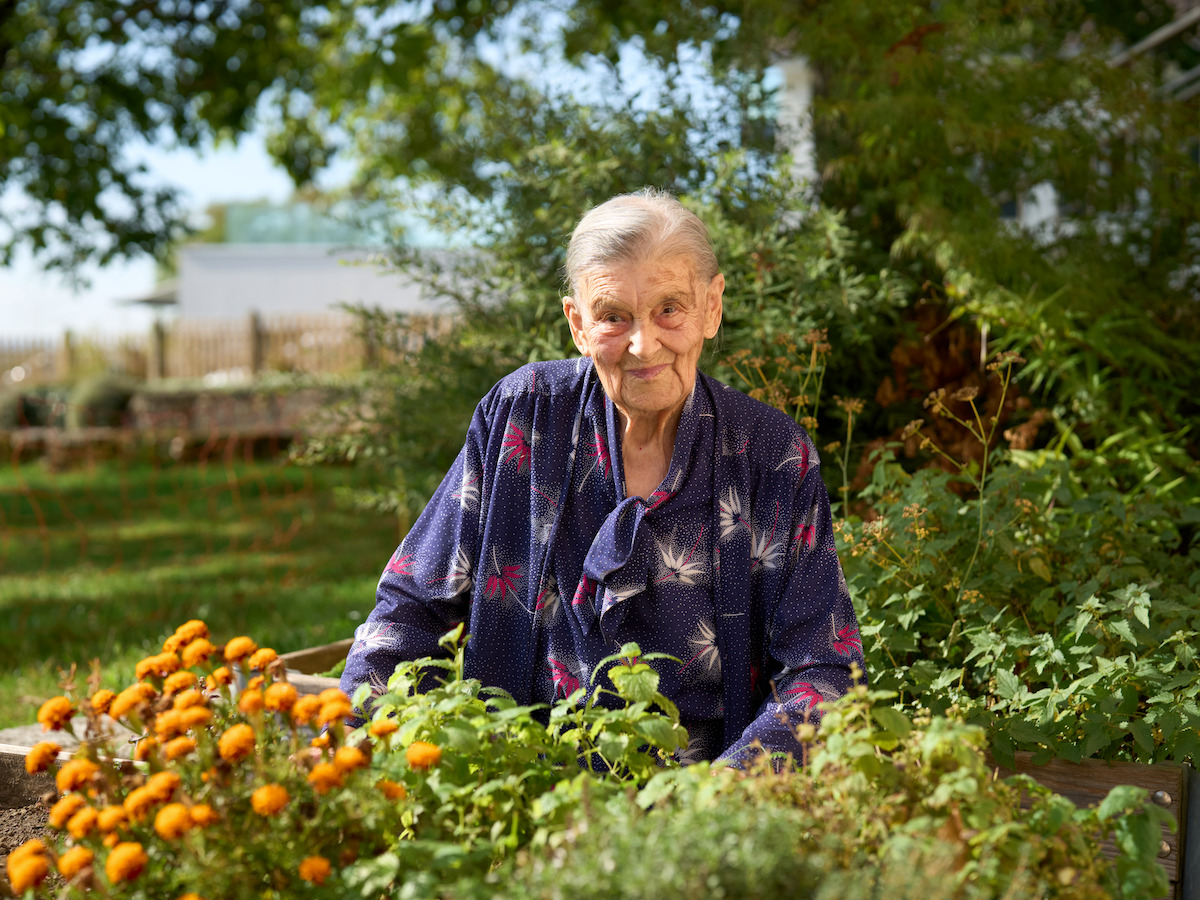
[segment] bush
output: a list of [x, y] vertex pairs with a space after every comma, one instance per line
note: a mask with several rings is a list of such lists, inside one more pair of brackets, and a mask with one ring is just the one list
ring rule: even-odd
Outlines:
[[67, 392], [63, 388], [54, 386], [40, 386], [26, 389], [12, 388], [0, 391], [0, 430], [14, 429], [28, 427], [50, 427], [61, 426], [65, 408]]
[[101, 375], [87, 378], [78, 384], [71, 393], [68, 402], [66, 424], [68, 428], [99, 427], [119, 427], [122, 423], [123, 417], [138, 386], [136, 381], [125, 376], [111, 375]]
[[[347, 727], [352, 701], [335, 688], [315, 697], [297, 697], [274, 653], [243, 636], [216, 648], [202, 623], [192, 620], [137, 666], [139, 682], [118, 693], [91, 685], [90, 697], [52, 697], [37, 714], [48, 730], [67, 729], [79, 709], [88, 719], [75, 759], [57, 766], [58, 798], [50, 812], [53, 840], [29, 843], [10, 854], [7, 873], [17, 893], [49, 891], [51, 866], [64, 876], [55, 896], [176, 897], [198, 891], [227, 898], [362, 897], [510, 898], [700, 896], [851, 898], [1154, 897], [1167, 889], [1157, 856], [1159, 827], [1167, 815], [1135, 788], [1116, 788], [1098, 809], [1082, 811], [1023, 778], [994, 780], [983, 759], [983, 731], [951, 718], [922, 715], [911, 720], [887, 705], [893, 695], [859, 688], [825, 709], [820, 744], [803, 725], [809, 767], [798, 771], [766, 761], [745, 776], [700, 765], [681, 770], [671, 753], [686, 743], [674, 705], [657, 691], [656, 657], [629, 644], [598, 669], [596, 690], [622, 698], [616, 709], [586, 702], [583, 690], [544, 713], [462, 677], [461, 627], [444, 640], [452, 658], [400, 664], [363, 728]], [[113, 732], [105, 712], [140, 735], [134, 767], [116, 757], [129, 746]], [[54, 766], [57, 747], [47, 741], [29, 753], [30, 772]], [[1098, 852], [1096, 841], [1115, 836], [1121, 853], [1113, 864]], [[448, 677], [426, 694], [414, 693], [417, 682], [440, 669]], [[229, 688], [238, 666], [249, 681], [237, 697]]]

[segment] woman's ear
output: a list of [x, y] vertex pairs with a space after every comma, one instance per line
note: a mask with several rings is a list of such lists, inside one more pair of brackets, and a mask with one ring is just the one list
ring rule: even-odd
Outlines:
[[712, 339], [717, 333], [721, 323], [723, 311], [723, 293], [725, 285], [724, 275], [719, 273], [710, 282], [707, 291], [705, 315], [704, 335], [706, 339]]
[[573, 297], [566, 296], [562, 298], [563, 311], [568, 323], [574, 343], [581, 355], [586, 357], [591, 355], [588, 347], [586, 334], [583, 325], [583, 317]]

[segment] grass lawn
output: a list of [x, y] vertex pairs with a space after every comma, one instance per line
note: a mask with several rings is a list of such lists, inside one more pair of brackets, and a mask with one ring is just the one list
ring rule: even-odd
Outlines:
[[0, 727], [33, 722], [38, 704], [59, 691], [60, 672], [77, 663], [82, 680], [96, 658], [102, 663], [102, 686], [119, 689], [132, 681], [135, 661], [158, 649], [176, 625], [190, 618], [204, 618], [218, 643], [241, 633], [283, 652], [346, 638], [373, 606], [375, 584], [399, 537], [394, 518], [356, 511], [337, 501], [338, 488], [364, 484], [364, 474], [352, 468], [300, 468], [273, 461], [166, 465], [116, 461], [65, 472], [50, 472], [36, 462], [0, 467]]

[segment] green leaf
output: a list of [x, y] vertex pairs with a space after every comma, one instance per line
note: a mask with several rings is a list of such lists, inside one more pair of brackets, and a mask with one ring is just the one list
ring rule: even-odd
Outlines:
[[902, 738], [907, 736], [912, 730], [912, 723], [902, 712], [892, 707], [881, 706], [871, 709], [872, 716], [884, 730], [897, 737]]
[[996, 692], [997, 696], [1006, 699], [1012, 699], [1016, 697], [1022, 686], [1019, 678], [1011, 670], [997, 670], [995, 676], [997, 685]]
[[636, 726], [637, 731], [653, 745], [669, 752], [673, 751], [680, 746], [676, 726], [664, 717], [653, 715], [638, 722]]

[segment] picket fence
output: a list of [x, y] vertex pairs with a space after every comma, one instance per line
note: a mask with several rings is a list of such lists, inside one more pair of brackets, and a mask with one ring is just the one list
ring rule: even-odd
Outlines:
[[426, 339], [451, 327], [449, 318], [432, 316], [412, 317], [400, 348], [383, 349], [362, 331], [356, 318], [341, 313], [250, 315], [239, 319], [187, 320], [156, 324], [149, 333], [117, 336], [64, 334], [60, 339], [22, 339], [0, 335], [0, 385], [34, 385], [66, 380], [98, 372], [124, 373], [140, 379], [199, 378], [214, 382], [238, 382], [265, 372], [341, 373], [380, 363], [393, 353], [417, 350]]

